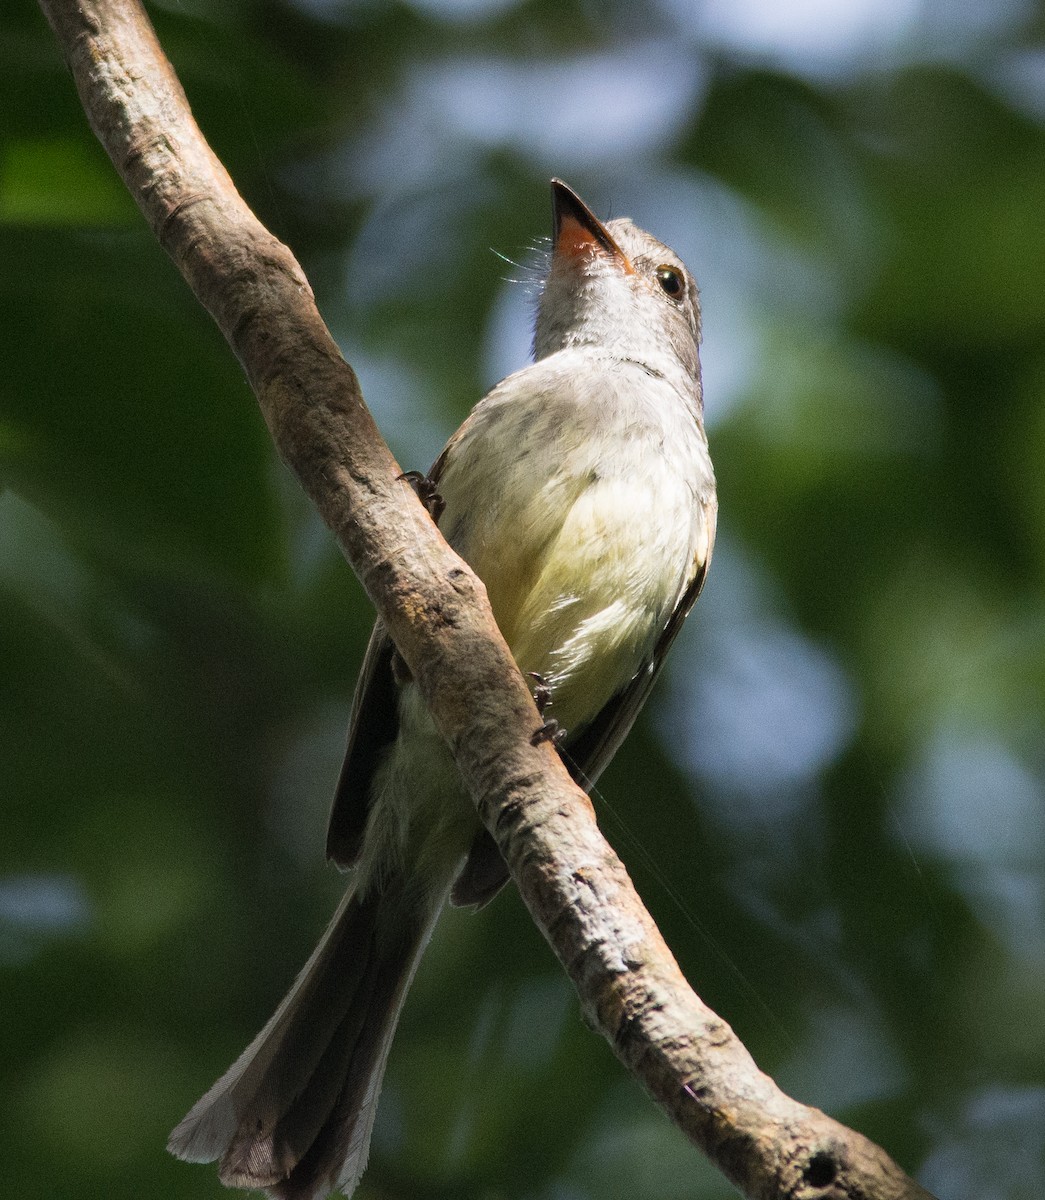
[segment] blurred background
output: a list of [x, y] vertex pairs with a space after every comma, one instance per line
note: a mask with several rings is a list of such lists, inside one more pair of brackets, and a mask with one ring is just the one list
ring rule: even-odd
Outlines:
[[[424, 468], [487, 386], [527, 361], [534, 290], [528, 263], [550, 224], [548, 176], [561, 174], [604, 216], [629, 215], [678, 249], [703, 285], [707, 421], [721, 489], [720, 537], [710, 581], [647, 712], [602, 783], [596, 809], [692, 982], [788, 1091], [868, 1133], [943, 1200], [1041, 1200], [1045, 1175], [1045, 7], [1020, 0], [474, 0], [165, 0], [149, 8], [205, 132], [260, 217], [295, 250], [403, 468]], [[30, 0], [6, 0], [0, 19], [0, 1058], [5, 1179], [21, 1200], [225, 1196], [212, 1168], [177, 1164], [163, 1152], [167, 1132], [266, 1020], [327, 920], [343, 884], [322, 858], [324, 823], [371, 611], [330, 537], [277, 460], [239, 366], [149, 233], [90, 133], [47, 26]], [[451, 911], [438, 928], [395, 1042], [362, 1200], [718, 1200], [732, 1194], [583, 1026], [570, 987], [512, 892], [479, 916]]]

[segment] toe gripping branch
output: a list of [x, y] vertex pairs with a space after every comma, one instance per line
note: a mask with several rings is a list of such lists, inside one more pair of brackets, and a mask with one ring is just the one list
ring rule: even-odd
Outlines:
[[[560, 744], [565, 737], [567, 731], [553, 718], [545, 721], [534, 733], [531, 737], [531, 744], [536, 746], [549, 741], [556, 745]], [[539, 713], [543, 718], [546, 711], [552, 704], [552, 689], [543, 676], [536, 672], [528, 672], [529, 677], [535, 681], [535, 685], [533, 689], [533, 698]]]
[[409, 483], [437, 526], [445, 507], [445, 502], [438, 492], [435, 482], [421, 471], [411, 470], [401, 474], [398, 478]]

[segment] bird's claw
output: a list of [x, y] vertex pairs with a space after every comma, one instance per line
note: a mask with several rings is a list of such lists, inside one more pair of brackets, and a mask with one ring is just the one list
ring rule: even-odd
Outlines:
[[543, 676], [537, 672], [527, 672], [528, 676], [536, 682], [532, 692], [534, 701], [539, 714], [543, 717], [546, 710], [552, 703], [552, 689]]
[[420, 471], [412, 470], [401, 474], [398, 478], [409, 483], [435, 523], [437, 524], [445, 508], [445, 502], [438, 492], [435, 483], [426, 475]]
[[538, 746], [546, 742], [550, 742], [557, 747], [566, 736], [567, 731], [556, 720], [551, 719], [540, 726], [531, 737], [531, 745]]

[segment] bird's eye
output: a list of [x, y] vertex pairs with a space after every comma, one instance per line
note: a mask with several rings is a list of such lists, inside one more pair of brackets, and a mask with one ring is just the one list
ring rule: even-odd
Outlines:
[[663, 291], [672, 299], [678, 299], [684, 291], [684, 285], [681, 273], [674, 268], [666, 265], [661, 265], [656, 269], [655, 276]]

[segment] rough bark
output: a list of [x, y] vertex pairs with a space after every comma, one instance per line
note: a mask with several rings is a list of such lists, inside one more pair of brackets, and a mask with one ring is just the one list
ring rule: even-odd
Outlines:
[[319, 510], [378, 610], [421, 689], [487, 825], [500, 845], [527, 906], [568, 972], [591, 1022], [672, 1119], [748, 1197], [764, 1200], [932, 1200], [878, 1146], [830, 1118], [787, 1097], [757, 1067], [733, 1031], [691, 991], [620, 862], [598, 832], [589, 800], [570, 780], [551, 746], [529, 741], [541, 719], [490, 613], [482, 584], [444, 542], [378, 434], [354, 376], [318, 314], [310, 287], [292, 254], [257, 221], [197, 128], [183, 92], [138, 0], [40, 0], [70, 65], [88, 119], [159, 240], [221, 329], [246, 371], [278, 450]]

